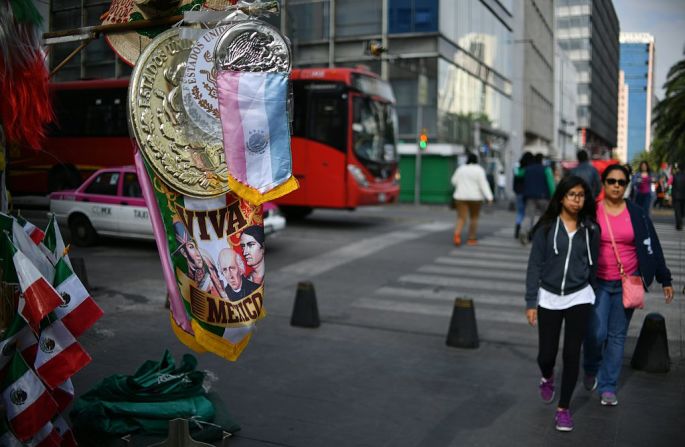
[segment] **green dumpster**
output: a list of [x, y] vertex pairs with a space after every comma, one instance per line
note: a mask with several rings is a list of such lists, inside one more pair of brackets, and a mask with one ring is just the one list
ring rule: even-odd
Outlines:
[[[450, 182], [451, 177], [457, 166], [457, 157], [453, 155], [449, 156], [427, 153], [423, 153], [421, 157], [421, 171], [420, 202], [427, 204], [447, 204], [452, 199], [453, 187]], [[399, 162], [399, 167], [401, 176], [400, 185], [400, 202], [414, 202], [415, 174], [415, 154], [401, 154]]]

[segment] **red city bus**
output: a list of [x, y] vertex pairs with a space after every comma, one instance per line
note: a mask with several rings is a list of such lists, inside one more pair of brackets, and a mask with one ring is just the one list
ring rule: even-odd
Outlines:
[[339, 68], [311, 68], [307, 69], [294, 69], [291, 75], [294, 108], [292, 142], [293, 172], [300, 184], [300, 189], [276, 201], [287, 216], [305, 216], [314, 208], [342, 208], [353, 209], [357, 206], [397, 202], [399, 194], [397, 151], [397, 121], [394, 105], [395, 99], [390, 85], [371, 72], [361, 69]]
[[[392, 88], [374, 74], [363, 69], [295, 69], [292, 74], [293, 104], [293, 171], [300, 184], [300, 189], [277, 201], [287, 215], [304, 216], [316, 207], [353, 209], [357, 206], [396, 202], [399, 194], [397, 151], [396, 146], [397, 125]], [[56, 119], [42, 150], [37, 152], [15, 148], [10, 151], [8, 186], [13, 195], [40, 194], [76, 187], [96, 169], [133, 164], [133, 157], [127, 124], [126, 101], [128, 79], [115, 80], [79, 81], [51, 85]]]
[[133, 155], [127, 124], [126, 104], [128, 79], [111, 80], [79, 81], [52, 84], [50, 87], [56, 119], [48, 129], [48, 137], [40, 151], [11, 147], [9, 151], [8, 188], [13, 195], [41, 194], [60, 190], [76, 188], [93, 172], [101, 168], [133, 164]]

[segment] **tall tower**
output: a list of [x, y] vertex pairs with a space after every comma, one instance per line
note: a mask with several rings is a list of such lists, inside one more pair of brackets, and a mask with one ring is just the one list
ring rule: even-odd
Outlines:
[[626, 163], [629, 160], [627, 148], [628, 128], [628, 109], [629, 91], [628, 86], [625, 81], [625, 74], [622, 69], [619, 72], [619, 86], [618, 109], [617, 138], [617, 145], [615, 155], [622, 163]]
[[625, 82], [628, 86], [629, 93], [628, 98], [627, 131], [627, 161], [632, 160], [636, 155], [645, 150], [649, 151], [651, 147], [652, 100], [654, 89], [654, 37], [647, 33], [620, 33], [620, 68], [625, 74]]
[[559, 0], [555, 2], [556, 8], [557, 27], [556, 34], [558, 43], [573, 62], [578, 73], [578, 127], [580, 138], [579, 145], [589, 150], [594, 157], [607, 155], [610, 150], [616, 146], [617, 124], [619, 51], [619, 22], [612, 2], [605, 0]]

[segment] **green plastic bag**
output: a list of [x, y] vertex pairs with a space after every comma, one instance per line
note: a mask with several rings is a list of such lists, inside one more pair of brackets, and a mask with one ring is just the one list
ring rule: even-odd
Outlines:
[[[76, 434], [80, 433], [87, 437], [120, 436], [127, 434], [139, 434], [150, 435], [167, 433], [169, 420], [177, 418], [191, 419], [200, 422], [212, 422], [215, 417], [215, 409], [202, 387], [204, 372], [196, 371], [197, 361], [192, 355], [185, 354], [178, 369], [170, 352], [165, 351], [160, 362], [147, 361], [131, 376], [119, 374], [108, 377], [75, 401], [70, 417]], [[228, 430], [237, 431], [240, 427], [231, 420]], [[190, 424], [191, 428], [199, 424]]]

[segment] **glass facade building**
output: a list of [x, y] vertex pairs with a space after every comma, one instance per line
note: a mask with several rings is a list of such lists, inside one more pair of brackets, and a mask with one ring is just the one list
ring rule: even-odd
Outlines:
[[651, 35], [643, 33], [621, 33], [620, 40], [620, 68], [624, 73], [624, 80], [628, 87], [627, 104], [627, 137], [626, 141], [627, 155], [627, 160], [633, 160], [636, 155], [650, 148], [651, 138], [651, 100], [653, 93], [654, 40]]
[[[511, 82], [512, 0], [281, 0], [281, 16], [270, 18], [269, 22], [279, 27], [292, 41], [295, 67], [363, 65], [382, 75], [392, 83], [397, 99], [400, 137], [407, 141], [415, 141], [419, 125], [427, 130], [432, 143], [441, 142], [467, 148], [505, 141], [511, 130]], [[132, 70], [116, 57], [102, 38], [92, 42], [59, 72], [54, 80], [60, 81], [82, 79], [128, 77]], [[50, 29], [54, 31], [99, 24], [101, 15], [108, 9], [110, 3], [99, 0], [52, 0], [50, 8]], [[364, 54], [363, 47], [370, 40], [379, 40], [388, 50], [389, 60], [379, 60]], [[55, 45], [50, 56], [51, 67], [55, 66], [80, 43]], [[417, 98], [419, 71], [428, 77], [428, 103], [419, 107]], [[423, 123], [417, 124], [418, 107], [422, 108]]]
[[619, 45], [619, 22], [612, 2], [604, 0], [557, 0], [556, 5], [557, 41], [574, 63], [578, 74], [578, 127], [580, 135], [579, 145], [587, 147], [594, 155], [603, 155], [616, 146], [617, 124]]
[[[427, 129], [431, 141], [470, 148], [486, 143], [496, 146], [506, 140], [511, 130], [511, 56], [509, 48], [512, 39], [511, 10], [514, 0], [284, 0], [282, 26], [293, 43], [296, 67], [363, 65], [382, 75], [391, 82], [396, 95], [400, 138], [407, 142], [415, 142], [420, 126]], [[362, 53], [364, 42], [378, 39], [387, 49], [388, 59], [381, 61]], [[417, 98], [419, 71], [428, 77], [428, 104], [419, 106]], [[419, 107], [423, 118], [422, 123], [416, 123]]]

